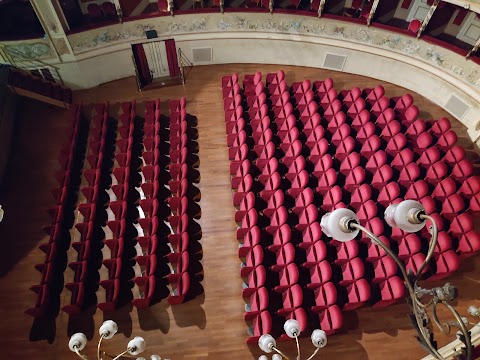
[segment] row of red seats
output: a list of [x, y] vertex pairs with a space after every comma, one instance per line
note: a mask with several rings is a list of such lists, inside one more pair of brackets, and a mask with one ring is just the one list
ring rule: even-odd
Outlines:
[[[269, 74], [268, 92], [276, 94], [272, 104], [277, 104], [278, 108], [273, 110], [278, 131], [274, 135], [270, 126], [269, 111], [264, 87], [258, 74], [252, 75], [253, 84], [247, 84], [244, 92], [248, 108], [248, 117], [249, 121], [245, 121], [243, 108], [245, 104], [238, 81], [238, 76], [224, 77], [222, 81], [226, 115], [227, 141], [230, 148], [232, 188], [239, 190], [234, 195], [234, 204], [241, 207], [236, 217], [237, 221], [242, 220], [247, 228], [258, 221], [258, 215], [250, 211], [256, 195], [251, 190], [263, 189], [259, 193], [263, 200], [268, 201], [271, 194], [285, 177], [290, 181], [287, 194], [293, 197], [298, 196], [308, 183], [308, 175], [303, 177], [303, 186], [298, 175], [305, 172], [305, 162], [301, 147], [292, 152], [295, 156], [288, 158], [289, 167], [280, 175], [277, 171], [279, 161], [272, 156], [278, 156], [277, 148], [272, 144], [266, 152], [254, 148], [254, 152], [249, 152], [249, 144], [262, 145], [271, 143], [277, 135], [282, 145], [288, 136], [285, 146], [288, 150], [289, 139], [298, 140], [297, 124], [310, 121], [313, 115], [319, 120], [315, 126], [305, 127], [308, 133], [303, 133], [311, 138], [309, 146], [316, 147], [322, 138], [328, 147], [329, 141], [336, 142], [333, 146], [341, 146], [348, 136], [342, 136], [340, 128], [347, 132], [347, 121], [353, 121], [352, 117], [345, 117], [341, 125], [334, 124], [341, 116], [341, 106], [331, 112], [335, 120], [331, 127], [331, 135], [337, 133], [337, 138], [330, 136], [325, 137], [325, 129], [319, 126], [322, 120], [316, 112], [321, 110], [314, 105], [310, 105], [312, 112], [307, 114], [298, 122], [294, 116], [302, 113], [294, 113], [290, 100], [290, 95], [298, 105], [307, 106], [316, 98], [308, 82], [292, 84], [293, 94], [289, 93], [280, 72], [276, 74]], [[368, 162], [376, 180], [372, 185], [380, 191], [380, 204], [387, 205], [406, 193], [417, 194], [422, 185], [415, 176], [414, 165], [425, 165], [432, 174], [429, 178], [435, 186], [435, 196], [444, 201], [446, 183], [439, 184], [443, 178], [434, 177], [436, 168], [429, 168], [439, 161], [430, 156], [435, 150], [446, 159], [454, 159], [458, 151], [453, 147], [456, 137], [451, 136], [443, 120], [428, 124], [425, 129], [434, 141], [420, 141], [423, 147], [407, 163], [408, 149], [404, 149], [394, 141], [391, 154], [379, 151], [370, 145], [365, 154], [352, 153], [345, 156], [334, 156], [341, 159], [347, 187], [354, 200], [362, 202], [359, 211], [360, 215], [365, 215], [363, 221], [373, 227], [378, 224], [377, 211], [374, 200], [363, 204], [372, 197], [372, 188], [364, 183], [366, 173], [360, 165], [362, 155], [371, 157]], [[355, 119], [359, 122], [351, 127], [366, 138], [372, 136], [374, 132], [368, 133], [369, 123], [377, 131], [379, 126], [388, 141], [401, 131], [409, 130], [405, 139], [409, 142], [416, 141], [417, 129], [421, 127], [422, 120], [415, 120], [419, 110], [413, 104], [413, 99], [409, 95], [389, 101], [385, 96], [383, 87], [361, 90], [357, 88], [334, 96], [330, 99], [334, 101], [341, 99], [349, 103], [349, 109], [357, 102]], [[381, 301], [377, 302], [376, 306], [387, 305], [403, 297], [404, 289], [402, 282], [396, 275], [397, 270], [395, 265], [377, 246], [369, 246], [369, 261], [374, 265], [374, 292], [379, 293]], [[333, 168], [334, 159], [325, 152], [320, 152], [316, 159], [314, 176], [322, 177], [330, 169], [320, 193], [328, 200], [333, 200], [331, 206], [324, 210], [329, 211], [337, 207], [344, 207], [342, 189], [337, 183], [337, 173]], [[344, 264], [343, 278], [353, 277], [348, 293], [349, 299], [346, 309], [361, 305], [370, 298], [368, 283], [358, 275], [365, 271], [361, 259], [354, 257]], [[457, 256], [447, 240], [448, 236], [445, 231], [443, 247], [436, 252], [436, 271], [430, 279], [436, 279], [446, 276], [456, 270], [458, 261]], [[418, 238], [411, 237], [396, 244], [408, 267], [415, 270], [425, 257], [416, 246]], [[244, 255], [260, 241], [260, 231], [244, 233], [244, 248], [239, 251]], [[324, 99], [333, 86], [333, 81], [315, 82], [314, 88]], [[478, 192], [477, 187], [478, 179], [472, 178], [461, 192], [473, 199]], [[477, 236], [474, 232], [467, 237], [463, 233], [464, 244], [476, 243]], [[404, 179], [400, 187], [396, 181], [391, 181], [403, 171]], [[269, 210], [267, 204], [267, 211], [274, 211], [277, 219], [287, 211]], [[282, 91], [278, 91], [270, 84], [277, 79]], [[292, 191], [291, 181], [296, 179], [299, 187]], [[282, 117], [292, 117], [291, 121], [277, 120]], [[392, 167], [387, 165], [387, 159], [394, 159]], [[254, 321], [257, 330], [262, 328], [262, 324]], [[376, 125], [370, 122], [370, 117], [379, 121]], [[284, 237], [273, 237], [284, 241], [287, 237], [284, 230]], [[402, 120], [392, 123], [395, 116]], [[318, 294], [326, 295], [325, 291], [318, 290]], [[419, 164], [408, 165], [417, 159]], [[252, 164], [250, 160], [255, 159], [255, 153], [257, 158], [256, 162]], [[313, 234], [312, 229], [307, 226], [309, 234]], [[254, 319], [267, 319], [266, 315]], [[265, 192], [265, 184], [271, 187]], [[367, 108], [374, 109], [371, 115]], [[256, 307], [257, 312], [265, 309]], [[334, 297], [330, 291], [329, 300]], [[330, 204], [324, 201], [325, 208]], [[361, 97], [368, 99], [361, 102]], [[400, 168], [398, 174], [395, 166]], [[251, 133], [251, 141], [247, 135]], [[353, 165], [358, 157], [357, 165]], [[464, 176], [462, 171], [456, 171]], [[275, 204], [280, 204], [277, 198]], [[451, 201], [446, 205], [451, 207]], [[383, 230], [377, 235], [383, 235]], [[322, 246], [316, 246], [317, 251]], [[232, 151], [232, 147], [238, 147]], [[425, 148], [429, 153], [425, 154]]]
[[171, 294], [167, 298], [168, 302], [173, 305], [184, 302], [190, 291], [190, 276], [189, 272], [190, 256], [188, 249], [190, 237], [189, 232], [189, 227], [190, 217], [188, 213], [189, 201], [187, 194], [189, 183], [188, 179], [189, 169], [188, 161], [189, 151], [188, 146], [189, 138], [187, 133], [188, 127], [186, 108], [186, 99], [182, 97], [181, 99], [176, 101], [172, 100], [169, 102], [170, 120], [170, 162], [169, 169], [171, 178], [169, 182], [169, 186], [172, 192], [172, 196], [167, 199], [172, 212], [168, 219], [173, 231], [168, 237], [173, 252], [167, 255], [171, 265], [172, 273], [167, 276], [167, 279], [172, 288]]
[[69, 230], [73, 223], [73, 209], [77, 200], [78, 183], [80, 178], [84, 153], [77, 150], [83, 148], [88, 132], [88, 124], [81, 115], [82, 106], [72, 106], [69, 115], [73, 121], [67, 132], [67, 139], [61, 150], [59, 158], [60, 168], [56, 175], [60, 187], [52, 192], [56, 201], [56, 205], [46, 210], [53, 220], [49, 226], [44, 227], [44, 231], [49, 235], [49, 242], [38, 247], [46, 254], [45, 263], [34, 266], [42, 275], [40, 283], [29, 288], [37, 294], [36, 306], [29, 309], [25, 312], [34, 317], [46, 315], [54, 311], [54, 298], [61, 293], [63, 286], [63, 273], [65, 269], [63, 262], [70, 244]]
[[76, 261], [67, 264], [74, 272], [73, 281], [64, 286], [71, 291], [71, 299], [70, 304], [63, 307], [62, 310], [71, 315], [80, 313], [84, 307], [88, 292], [95, 290], [89, 282], [91, 274], [95, 272], [92, 261], [99, 249], [99, 239], [97, 239], [95, 234], [97, 229], [102, 225], [98, 223], [98, 215], [103, 209], [103, 202], [101, 197], [104, 187], [107, 159], [107, 149], [109, 142], [109, 138], [111, 123], [109, 119], [108, 107], [108, 103], [99, 103], [94, 106], [94, 113], [92, 120], [90, 135], [86, 157], [89, 168], [85, 169], [83, 174], [87, 184], [81, 190], [86, 199], [86, 202], [78, 205], [79, 214], [83, 216], [82, 221], [78, 221], [75, 227], [80, 235], [77, 241], [72, 243], [72, 248], [77, 251], [77, 256]]
[[124, 250], [128, 245], [129, 240], [126, 235], [128, 203], [131, 184], [131, 175], [135, 166], [133, 159], [133, 149], [135, 141], [134, 136], [136, 130], [135, 115], [135, 101], [130, 102], [122, 102], [120, 105], [121, 112], [119, 117], [114, 166], [112, 170], [112, 185], [107, 191], [109, 198], [107, 206], [107, 218], [106, 227], [111, 231], [112, 235], [105, 239], [105, 244], [110, 250], [110, 257], [103, 259], [102, 264], [107, 270], [107, 279], [101, 279], [99, 284], [104, 290], [104, 297], [105, 301], [97, 303], [97, 307], [103, 311], [112, 311], [117, 307], [123, 288], [124, 281], [122, 279], [126, 259]]
[[[325, 243], [321, 238], [321, 232], [318, 222], [318, 210], [308, 199], [312, 192], [305, 191], [308, 184], [308, 174], [305, 169], [305, 161], [304, 157], [282, 158], [284, 164], [288, 166], [288, 172], [284, 175], [291, 183], [287, 193], [295, 199], [295, 205], [294, 210], [298, 217], [298, 223], [294, 228], [302, 233], [302, 242], [298, 245], [306, 251], [306, 261], [302, 266], [310, 269], [311, 278], [310, 289], [314, 289], [315, 304], [310, 310], [319, 315], [320, 325], [327, 333], [332, 333], [342, 326], [343, 318], [338, 304], [337, 289], [332, 280], [332, 271], [327, 260], [327, 249]], [[364, 304], [370, 297], [370, 287], [368, 283], [363, 277], [363, 264], [358, 257], [348, 258], [348, 252], [342, 251], [342, 244], [338, 244], [336, 264], [341, 264], [342, 278], [338, 285], [346, 289], [343, 310], [352, 310]], [[310, 84], [307, 80], [303, 82], [293, 83], [291, 87], [292, 97], [296, 104], [300, 122], [304, 125], [303, 130], [311, 139], [318, 135], [315, 130], [320, 129], [320, 118], [318, 112], [319, 108], [315, 102], [313, 92], [310, 88]], [[293, 106], [287, 96], [285, 80], [281, 80], [277, 86], [269, 84], [270, 99], [274, 98], [272, 102], [274, 116], [278, 126], [278, 120], [293, 115]], [[295, 143], [299, 144], [298, 138], [289, 136], [297, 130], [292, 120], [292, 126], [285, 135], [279, 135], [283, 144]], [[283, 91], [276, 100], [275, 96], [278, 86]], [[319, 274], [323, 277], [321, 283], [317, 283]], [[282, 209], [285, 214], [287, 210], [283, 206], [277, 209]], [[274, 207], [281, 202], [276, 199]], [[288, 252], [288, 245], [282, 248]], [[328, 116], [328, 107], [324, 108]], [[277, 239], [274, 234], [274, 245]]]
[[[250, 298], [250, 305], [245, 307], [245, 320], [252, 321], [252, 326], [248, 329], [249, 338], [247, 338], [247, 343], [255, 343], [261, 335], [271, 333], [272, 327], [272, 318], [268, 309], [268, 293], [265, 288], [266, 278], [266, 273], [262, 263], [263, 257], [263, 253], [260, 248], [255, 251], [255, 255], [261, 252], [261, 258], [257, 263], [253, 254], [260, 240], [260, 229], [256, 223], [256, 219], [252, 218], [251, 227], [245, 227], [245, 230], [237, 229], [237, 238], [244, 239], [244, 244], [239, 250], [239, 257], [247, 257], [241, 272], [242, 277], [247, 278], [243, 293], [244, 298]], [[224, 97], [225, 113], [225, 120], [228, 134], [229, 125], [234, 126], [239, 121], [243, 121], [243, 112], [238, 73], [231, 76], [224, 76], [222, 79], [222, 89]], [[237, 222], [247, 222], [251, 218], [245, 213], [238, 212], [235, 217]], [[245, 196], [238, 199], [239, 204], [244, 198], [246, 202], [255, 202], [255, 196], [252, 192], [249, 197], [244, 190]], [[236, 166], [231, 162], [231, 173], [235, 173], [242, 162], [238, 161]], [[227, 139], [230, 148], [234, 144], [234, 140]], [[254, 78], [252, 85], [256, 86], [257, 79]], [[230, 102], [229, 98], [234, 98], [234, 103]], [[249, 174], [249, 168], [244, 171]], [[236, 131], [235, 135], [241, 131]]]
[[[281, 272], [280, 285], [274, 288], [282, 294], [282, 308], [276, 313], [287, 318], [295, 318], [301, 326], [302, 330], [306, 330], [307, 322], [305, 311], [302, 307], [303, 297], [303, 291], [297, 283], [298, 277], [285, 277], [286, 269], [290, 269], [295, 256], [295, 249], [290, 242], [290, 228], [286, 223], [287, 211], [281, 204], [281, 200], [274, 194], [281, 194], [272, 188], [263, 192], [262, 196], [270, 205], [271, 201], [274, 206], [264, 210], [264, 214], [270, 217], [270, 226], [265, 229], [274, 237], [274, 244], [268, 248], [276, 253], [276, 264], [271, 268]], [[254, 209], [255, 195], [251, 192], [241, 191], [234, 201], [238, 201], [246, 205], [236, 213], [236, 219], [241, 225], [237, 233], [238, 238], [244, 238], [243, 247], [239, 250], [239, 255], [245, 254], [246, 258], [245, 265], [242, 269], [242, 277], [256, 272], [257, 266], [262, 266], [263, 253], [262, 248], [258, 245], [260, 234], [260, 230], [257, 225], [258, 215]], [[254, 342], [261, 333], [261, 321], [270, 323], [272, 318], [263, 312], [268, 306], [268, 293], [260, 288], [250, 295], [250, 311], [245, 315], [246, 319], [253, 319], [253, 327], [250, 332], [251, 337], [246, 342]], [[249, 104], [257, 109], [265, 108], [265, 96], [260, 96]], [[331, 322], [329, 307], [320, 313], [319, 317], [327, 322]], [[307, 247], [307, 258], [312, 257], [312, 261], [316, 261], [315, 256], [315, 244]], [[255, 87], [258, 95], [258, 84], [252, 83], [249, 88]], [[253, 136], [256, 145], [261, 138]], [[259, 74], [253, 76], [252, 81], [255, 82]], [[226, 109], [230, 107], [225, 101]], [[264, 323], [263, 327], [270, 325]], [[247, 86], [245, 92], [249, 91]], [[309, 225], [306, 223], [301, 227]]]
[[[452, 177], [460, 182], [468, 178], [473, 172], [473, 166], [469, 161], [462, 158], [463, 150], [458, 146], [451, 148], [456, 140], [456, 134], [450, 130], [450, 124], [447, 118], [428, 124], [428, 132], [424, 121], [419, 119], [412, 123], [407, 131], [407, 136], [412, 137], [408, 130], [414, 127], [418, 129], [423, 126], [416, 124], [423, 124], [424, 134], [428, 139], [437, 138], [436, 147], [431, 147], [426, 150], [424, 146], [417, 148], [419, 158], [416, 162], [427, 167], [425, 178], [437, 183], [447, 172], [447, 166], [440, 161], [440, 149], [445, 151], [444, 161], [461, 160], [453, 166]], [[399, 152], [397, 139], [391, 138], [392, 148], [389, 155], [395, 155], [391, 165], [398, 165], [400, 171], [399, 182], [408, 185], [421, 176], [421, 168], [413, 162], [414, 154], [408, 147]], [[387, 145], [387, 152], [378, 151], [373, 154], [377, 169], [373, 176], [372, 185], [382, 188], [393, 176], [393, 169], [387, 164], [388, 144]], [[321, 163], [317, 163], [313, 174], [321, 177], [319, 181], [325, 189], [331, 188], [337, 179], [336, 173], [332, 166], [332, 159], [326, 153]], [[378, 100], [387, 99], [383, 96], [384, 92], [382, 86], [362, 92], [358, 87], [342, 93], [343, 100], [357, 101], [363, 93], [373, 103]], [[242, 118], [235, 122], [231, 121], [227, 122], [228, 142], [230, 146], [238, 144], [246, 139], [246, 134], [243, 129], [245, 123]], [[357, 175], [346, 179], [348, 188], [348, 180], [355, 180], [352, 186], [356, 188], [365, 176], [363, 169], [359, 166], [360, 158], [357, 153], [353, 153], [343, 160], [349, 164], [356, 163], [357, 165], [352, 174]], [[408, 94], [402, 97], [392, 99], [396, 113], [404, 113], [409, 109], [415, 109], [414, 113], [418, 113], [418, 109], [413, 104], [413, 98]], [[334, 134], [331, 141], [335, 146], [345, 141], [346, 136], [340, 136], [335, 140], [335, 136], [343, 128], [348, 137], [351, 128], [345, 122]], [[463, 209], [461, 200], [457, 195], [445, 203], [450, 212]], [[304, 87], [307, 95], [310, 91], [308, 80], [291, 85], [298, 96], [301, 92]], [[319, 139], [323, 139], [324, 129], [318, 125], [309, 135], [308, 141], [314, 134], [313, 144]], [[476, 211], [478, 204], [478, 195], [474, 196], [471, 189], [468, 200], [473, 199], [473, 206], [466, 210]], [[227, 101], [230, 96], [238, 97], [238, 87], [233, 86], [231, 91], [223, 90]], [[270, 129], [265, 127], [261, 138], [263, 142], [273, 137]], [[289, 130], [288, 136], [292, 139], [299, 131], [294, 127]], [[333, 86], [333, 81], [327, 81], [314, 84], [321, 90], [323, 83]], [[285, 92], [283, 99], [288, 104], [289, 94]], [[237, 155], [235, 148], [230, 150], [231, 157]], [[250, 103], [258, 104], [260, 97]], [[397, 134], [405, 139], [405, 135], [397, 132]], [[256, 74], [254, 79], [262, 79]], [[330, 87], [327, 93], [335, 89]], [[430, 146], [432, 142], [427, 142], [426, 146]], [[255, 130], [252, 135], [255, 141]], [[478, 182], [478, 178], [474, 178], [474, 182]], [[384, 129], [389, 129], [389, 123]], [[265, 117], [261, 124], [265, 124]], [[279, 133], [280, 138], [284, 136]], [[400, 142], [406, 144], [405, 140]]]
[[139, 289], [140, 297], [133, 299], [132, 304], [138, 308], [145, 308], [151, 305], [156, 298], [158, 288], [160, 279], [158, 278], [159, 262], [168, 262], [167, 258], [158, 255], [159, 239], [159, 224], [165, 216], [161, 216], [160, 212], [159, 193], [159, 189], [166, 184], [166, 179], [162, 178], [160, 171], [154, 171], [153, 178], [145, 177], [143, 171], [145, 167], [154, 167], [159, 169], [160, 159], [160, 146], [161, 144], [160, 101], [158, 100], [145, 102], [145, 113], [144, 136], [143, 141], [144, 147], [141, 156], [142, 164], [138, 170], [141, 174], [142, 180], [139, 188], [137, 188], [140, 194], [139, 211], [140, 216], [137, 228], [138, 234], [137, 240], [141, 250], [137, 250], [136, 261], [141, 270], [134, 279]]

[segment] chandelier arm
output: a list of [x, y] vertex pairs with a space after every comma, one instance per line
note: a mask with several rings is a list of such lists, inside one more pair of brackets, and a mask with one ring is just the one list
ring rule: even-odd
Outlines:
[[101, 360], [100, 353], [100, 349], [102, 341], [104, 338], [103, 334], [102, 336], [101, 334], [97, 347], [97, 360]]
[[112, 359], [115, 360], [116, 360], [120, 358], [124, 355], [128, 353], [129, 351], [129, 349], [126, 350], [118, 355], [114, 358]]
[[[109, 358], [113, 359], [117, 356], [113, 355], [112, 355], [106, 352], [103, 352], [104, 355], [109, 357]], [[137, 358], [137, 356], [135, 356], [127, 354], [123, 354], [122, 357], [133, 358]]]
[[77, 347], [74, 347], [75, 351], [79, 358], [80, 357], [82, 359], [87, 360], [87, 357], [81, 354], [80, 353]]
[[275, 351], [287, 360], [290, 360], [285, 354], [275, 347], [273, 347], [274, 352]]
[[441, 322], [438, 317], [437, 310], [437, 306], [439, 302], [435, 302], [433, 306], [433, 310], [432, 311], [433, 315], [433, 319], [436, 325], [439, 329], [440, 331], [446, 335], [449, 335], [451, 330], [451, 325], [447, 323], [441, 323]]
[[432, 224], [431, 235], [431, 239], [429, 243], [429, 247], [426, 258], [425, 259], [423, 263], [417, 272], [416, 277], [417, 282], [422, 276], [423, 271], [431, 259], [435, 250], [438, 240], [438, 227], [434, 218], [426, 214], [420, 214], [420, 218], [425, 220], [429, 220]]
[[[440, 303], [446, 307], [452, 313], [455, 318], [456, 322], [453, 326], [457, 327], [461, 332], [465, 340], [464, 345], [465, 343], [466, 349], [466, 355], [465, 360], [470, 360], [472, 357], [472, 350], [471, 337], [468, 329], [467, 328], [465, 323], [460, 315], [457, 311], [453, 306], [449, 304], [449, 302], [445, 300], [441, 300]], [[440, 322], [436, 313], [436, 307], [437, 303], [435, 303], [433, 313], [434, 320], [437, 326], [444, 333], [448, 335], [451, 329], [451, 325], [445, 322], [441, 323]]]
[[364, 232], [371, 240], [375, 244], [380, 247], [395, 261], [401, 272], [404, 279], [404, 283], [408, 291], [412, 303], [411, 306], [414, 317], [417, 324], [416, 329], [423, 339], [426, 346], [427, 345], [429, 353], [440, 360], [446, 360], [438, 352], [431, 342], [430, 337], [425, 331], [423, 316], [427, 314], [424, 308], [418, 308], [419, 304], [419, 300], [416, 295], [414, 288], [409, 278], [403, 263], [401, 261], [392, 250], [388, 247], [374, 234], [369, 230], [358, 223], [353, 221], [349, 225], [353, 228]]
[[305, 360], [309, 360], [313, 359], [320, 349], [321, 348], [317, 348], [312, 355], [308, 358]]
[[376, 245], [381, 247], [396, 263], [400, 270], [405, 281], [405, 284], [410, 293], [411, 294], [415, 294], [414, 288], [412, 286], [409, 279], [404, 265], [401, 261], [392, 250], [388, 247], [374, 234], [369, 230], [356, 222], [352, 222], [351, 225], [352, 227], [360, 230], [366, 233], [367, 235]]
[[295, 336], [296, 343], [297, 349], [297, 360], [300, 360], [300, 348], [298, 338], [298, 336]]

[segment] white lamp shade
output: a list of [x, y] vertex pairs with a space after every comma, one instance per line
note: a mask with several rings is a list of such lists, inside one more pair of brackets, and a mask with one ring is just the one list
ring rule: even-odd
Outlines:
[[145, 350], [146, 346], [145, 340], [141, 337], [135, 337], [134, 339], [130, 340], [127, 346], [128, 352], [132, 355], [137, 355], [141, 353]]
[[0, 223], [3, 219], [4, 215], [4, 209], [3, 211], [1, 204], [0, 207]]
[[299, 336], [300, 332], [299, 325], [298, 321], [297, 321], [293, 319], [288, 319], [284, 324], [284, 330], [288, 337], [289, 336], [290, 338], [294, 338], [297, 336]]
[[118, 332], [118, 328], [117, 324], [114, 321], [110, 320], [106, 320], [99, 329], [99, 333], [101, 337], [102, 336], [106, 339], [110, 339]]
[[150, 360], [161, 360], [161, 357], [158, 355], [151, 355]]
[[266, 355], [262, 355], [257, 359], [260, 360], [268, 360], [268, 357]]
[[278, 354], [273, 354], [272, 359], [273, 360], [282, 360], [282, 356]]
[[397, 227], [404, 231], [411, 233], [420, 231], [424, 227], [427, 222], [424, 221], [418, 224], [411, 223], [408, 218], [409, 212], [412, 210], [425, 210], [422, 204], [416, 201], [412, 200], [405, 200], [398, 204], [389, 205], [385, 211], [385, 219], [388, 225], [392, 227]]
[[273, 347], [276, 347], [276, 342], [274, 338], [269, 334], [264, 334], [259, 338], [258, 343], [259, 347], [262, 351], [266, 353], [270, 353], [273, 351]]
[[140, 357], [136, 358], [136, 360], [145, 360], [147, 359], [143, 357]]
[[345, 208], [340, 208], [342, 209], [337, 209], [332, 212], [325, 214], [321, 219], [320, 226], [321, 224], [322, 232], [336, 240], [344, 242], [349, 241], [353, 239], [358, 235], [359, 231], [358, 229], [352, 232], [348, 232], [342, 229], [340, 225], [341, 220], [346, 217], [359, 222], [358, 218], [354, 212], [350, 210]]
[[75, 333], [70, 339], [69, 344], [69, 348], [73, 353], [76, 350], [80, 351], [83, 350], [87, 342], [87, 339], [84, 333]]
[[324, 330], [317, 329], [313, 331], [311, 335], [312, 344], [316, 347], [318, 348], [322, 348], [327, 345], [327, 336]]

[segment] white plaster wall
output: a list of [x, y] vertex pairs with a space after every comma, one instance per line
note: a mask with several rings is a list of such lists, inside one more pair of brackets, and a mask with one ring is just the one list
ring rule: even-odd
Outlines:
[[452, 36], [456, 36], [458, 33], [460, 29], [460, 26], [453, 24], [454, 21], [459, 12], [459, 10], [455, 10], [446, 27], [443, 31], [443, 32]]
[[405, 9], [401, 7], [403, 2], [403, 0], [401, 0], [398, 5], [394, 15], [393, 17], [399, 19], [406, 19], [414, 3], [413, 0], [409, 8]]
[[86, 89], [94, 87], [106, 82], [112, 81], [136, 75], [132, 59], [132, 52], [129, 45], [128, 48], [116, 52], [104, 54], [75, 62], [68, 63], [64, 63], [57, 65], [60, 69], [60, 73], [66, 85], [74, 89]]

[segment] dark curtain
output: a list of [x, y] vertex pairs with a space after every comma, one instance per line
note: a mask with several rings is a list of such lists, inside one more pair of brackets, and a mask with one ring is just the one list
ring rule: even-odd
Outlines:
[[148, 85], [152, 82], [152, 78], [147, 60], [144, 48], [143, 49], [143, 44], [135, 44], [132, 48], [138, 72], [138, 76], [140, 77], [140, 82], [142, 86]]
[[168, 63], [170, 75], [173, 79], [180, 76], [180, 69], [179, 69], [177, 53], [175, 42], [173, 39], [170, 39], [165, 41], [165, 45]]

